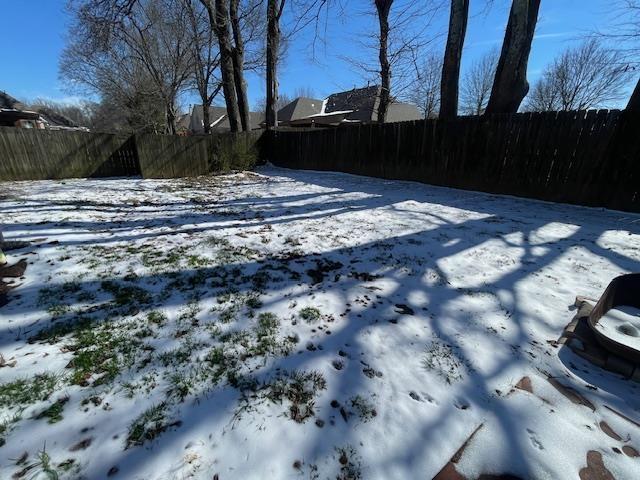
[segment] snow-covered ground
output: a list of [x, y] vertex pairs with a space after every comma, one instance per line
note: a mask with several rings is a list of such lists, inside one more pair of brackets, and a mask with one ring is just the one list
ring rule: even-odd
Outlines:
[[[510, 473], [525, 478], [577, 478], [590, 450], [600, 453], [605, 467], [617, 478], [638, 478], [640, 460], [626, 453], [640, 448], [640, 428], [614, 412], [640, 420], [640, 386], [595, 368], [554, 343], [574, 314], [572, 306], [576, 295], [598, 298], [613, 276], [640, 269], [640, 215], [585, 208], [355, 176], [264, 167], [256, 173], [163, 181], [128, 179], [0, 183], [0, 219], [7, 240], [33, 240], [32, 246], [11, 253], [10, 259], [28, 258], [27, 274], [0, 315], [0, 477], [29, 478], [50, 468], [63, 478], [184, 479], [318, 478], [431, 479], [481, 424], [458, 462], [458, 470], [472, 479], [482, 473]], [[589, 401], [587, 406], [574, 403], [553, 384], [561, 383]], [[533, 393], [513, 387], [525, 376], [530, 380]], [[605, 422], [620, 439], [606, 434]]]

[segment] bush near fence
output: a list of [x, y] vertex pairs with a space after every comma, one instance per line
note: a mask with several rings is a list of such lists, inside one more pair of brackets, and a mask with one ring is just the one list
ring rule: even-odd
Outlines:
[[233, 169], [250, 169], [258, 162], [261, 132], [237, 133], [219, 133], [206, 136], [183, 137], [179, 136], [143, 134], [131, 136], [115, 134], [21, 129], [10, 127], [0, 127], [0, 180], [34, 180], [141, 175], [145, 178], [170, 178], [228, 172]]
[[412, 180], [436, 185], [570, 203], [640, 212], [640, 115], [626, 112], [601, 110], [462, 117], [452, 120], [433, 119], [408, 122], [348, 126], [332, 129], [278, 130], [267, 133], [264, 156], [276, 165], [292, 168], [336, 171], [392, 179]]

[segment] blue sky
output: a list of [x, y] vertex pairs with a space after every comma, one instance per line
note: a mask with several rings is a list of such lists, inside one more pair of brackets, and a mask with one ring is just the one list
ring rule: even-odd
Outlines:
[[[60, 100], [75, 98], [74, 93], [65, 89], [65, 83], [58, 78], [58, 59], [63, 48], [68, 19], [64, 11], [65, 0], [0, 0], [3, 8], [3, 42], [0, 46], [0, 88], [21, 99], [47, 97]], [[334, 15], [327, 25], [329, 41], [325, 48], [317, 48], [315, 60], [310, 58], [308, 46], [312, 31], [303, 32], [291, 41], [287, 56], [280, 71], [280, 91], [291, 94], [296, 87], [311, 87], [318, 97], [324, 97], [330, 93], [366, 83], [359, 71], [341, 58], [345, 56], [358, 57], [369, 55], [358, 46], [357, 40], [368, 28], [375, 28], [371, 18], [353, 12], [366, 10], [372, 2], [367, 0], [352, 0], [343, 15]], [[565, 47], [596, 28], [603, 30], [609, 29], [611, 18], [611, 0], [542, 0], [539, 21], [529, 63], [529, 80], [534, 81], [546, 64]], [[485, 0], [471, 0], [471, 11], [463, 58], [463, 70], [475, 59], [491, 49], [500, 47], [510, 5], [509, 0], [494, 0], [493, 6], [488, 12], [483, 10]], [[250, 101], [252, 105], [264, 96], [264, 80], [256, 74], [248, 77]], [[446, 31], [446, 9], [429, 28], [429, 34], [442, 39]], [[185, 107], [196, 99], [186, 97], [183, 101]]]

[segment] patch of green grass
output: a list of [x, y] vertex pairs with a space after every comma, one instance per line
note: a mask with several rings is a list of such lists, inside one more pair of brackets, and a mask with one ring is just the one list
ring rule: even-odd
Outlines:
[[168, 321], [167, 316], [162, 312], [154, 311], [147, 313], [147, 321], [160, 327], [164, 326], [167, 322]]
[[55, 318], [63, 315], [67, 313], [71, 310], [71, 306], [64, 304], [56, 304], [54, 305], [50, 305], [47, 309], [47, 311], [51, 317]]
[[203, 256], [197, 255], [189, 255], [187, 258], [187, 264], [189, 267], [196, 268], [207, 266], [213, 263], [209, 258]]
[[6, 438], [9, 433], [12, 429], [14, 425], [22, 419], [21, 413], [16, 413], [11, 416], [4, 418], [0, 423], [0, 448], [6, 444]]
[[340, 470], [336, 480], [358, 480], [362, 479], [362, 471], [361, 460], [355, 449], [351, 446], [336, 448]]
[[359, 394], [350, 398], [350, 402], [351, 406], [362, 421], [366, 422], [372, 419], [377, 416], [377, 411], [374, 404]]
[[75, 354], [69, 365], [73, 370], [70, 383], [84, 386], [88, 385], [91, 376], [100, 375], [93, 383], [94, 386], [109, 384], [118, 376], [123, 369], [131, 367], [137, 359], [142, 343], [139, 339], [133, 336], [125, 329], [120, 329], [118, 325], [109, 323], [99, 325], [89, 326], [77, 331], [73, 339], [73, 343], [67, 346]]
[[167, 403], [163, 402], [151, 407], [140, 415], [130, 426], [127, 437], [127, 448], [137, 445], [141, 445], [148, 441], [153, 440], [168, 428], [166, 420]]
[[169, 378], [169, 387], [168, 392], [169, 396], [174, 396], [178, 398], [182, 402], [189, 394], [191, 390], [194, 385], [193, 379], [188, 376], [184, 376], [183, 372], [182, 372], [172, 374]]
[[251, 296], [247, 298], [246, 303], [247, 307], [251, 309], [257, 309], [261, 307], [262, 306], [262, 302], [260, 300], [258, 296]]
[[59, 322], [47, 328], [42, 329], [35, 335], [29, 338], [29, 342], [40, 341], [44, 341], [52, 344], [58, 342], [61, 338], [82, 328], [86, 328], [91, 324], [91, 320], [85, 317], [78, 317], [75, 321]]
[[238, 308], [235, 304], [230, 307], [224, 309], [219, 313], [219, 318], [222, 323], [231, 323], [237, 319]]
[[13, 407], [21, 405], [27, 405], [47, 400], [54, 391], [59, 381], [58, 377], [49, 373], [42, 373], [29, 378], [22, 378], [0, 385], [0, 407]]
[[321, 313], [320, 310], [314, 307], [306, 307], [301, 309], [299, 313], [300, 317], [304, 320], [310, 323], [318, 321], [321, 317]]
[[433, 371], [442, 378], [449, 384], [463, 379], [466, 371], [471, 370], [471, 366], [467, 360], [459, 353], [459, 349], [451, 346], [439, 340], [431, 342], [426, 350], [422, 362], [423, 366], [426, 370]]
[[24, 477], [27, 473], [32, 473], [31, 479], [38, 479], [45, 478], [49, 480], [58, 480], [59, 476], [58, 472], [53, 468], [50, 455], [46, 452], [46, 448], [38, 452], [37, 460], [27, 465], [24, 469], [20, 471], [17, 477], [18, 478]]
[[64, 397], [59, 399], [54, 403], [42, 412], [36, 416], [37, 419], [48, 418], [48, 423], [52, 424], [62, 420], [63, 416], [64, 405], [69, 401], [69, 397]]
[[114, 300], [117, 305], [124, 306], [129, 306], [133, 304], [148, 304], [151, 300], [151, 296], [147, 291], [140, 287], [133, 285], [123, 285], [109, 280], [101, 282], [101, 288], [114, 296]]
[[277, 316], [270, 312], [262, 313], [258, 316], [258, 320], [256, 330], [256, 334], [259, 340], [263, 337], [273, 335], [277, 332], [280, 322]]
[[314, 371], [296, 371], [289, 373], [285, 372], [279, 375], [270, 382], [263, 385], [260, 389], [260, 395], [274, 403], [282, 403], [286, 401], [289, 405], [289, 410], [288, 414], [291, 419], [298, 423], [304, 423], [307, 419], [312, 418], [315, 414], [315, 399], [320, 392], [326, 389], [326, 381], [324, 377], [320, 372]]
[[180, 346], [167, 351], [163, 352], [158, 355], [158, 359], [164, 367], [172, 366], [176, 367], [180, 365], [184, 365], [190, 362], [194, 357], [195, 359], [194, 353], [207, 345], [200, 342], [195, 342], [191, 339], [187, 337], [180, 345]]

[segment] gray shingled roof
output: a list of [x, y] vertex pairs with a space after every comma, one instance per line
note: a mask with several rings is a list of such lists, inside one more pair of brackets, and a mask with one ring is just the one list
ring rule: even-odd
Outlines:
[[308, 117], [308, 116], [320, 113], [322, 108], [323, 101], [321, 100], [303, 97], [299, 97], [279, 110], [277, 114], [278, 122], [290, 122], [290, 121]]
[[16, 99], [5, 92], [0, 90], [0, 108], [7, 109], [17, 109], [19, 110], [24, 108], [24, 105]]
[[375, 85], [332, 94], [327, 99], [325, 109], [325, 113], [341, 111], [354, 111], [347, 115], [346, 119], [350, 120], [367, 121], [374, 121], [377, 117], [377, 108], [379, 100], [380, 87]]
[[[213, 124], [212, 129], [229, 130], [230, 126], [227, 116], [226, 107], [211, 106], [209, 109], [209, 115], [211, 124]], [[204, 133], [203, 122], [203, 105], [195, 105], [192, 111], [190, 123], [190, 130], [194, 133]], [[250, 125], [252, 130], [260, 128], [260, 124], [264, 119], [264, 113], [258, 112], [249, 112], [250, 116]]]

